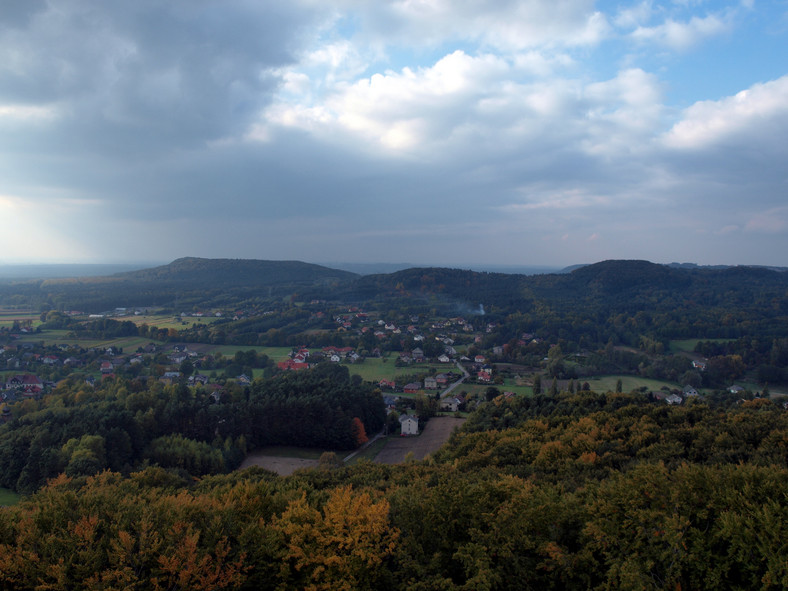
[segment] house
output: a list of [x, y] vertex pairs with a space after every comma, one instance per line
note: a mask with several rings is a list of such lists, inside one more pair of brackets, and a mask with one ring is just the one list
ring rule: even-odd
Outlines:
[[488, 383], [492, 381], [492, 377], [490, 373], [488, 371], [482, 370], [480, 371], [479, 371], [477, 375], [477, 379], [479, 382]]
[[452, 412], [457, 412], [461, 403], [459, 399], [455, 397], [448, 397], [440, 400], [440, 406], [441, 410]]
[[705, 371], [707, 368], [707, 363], [702, 361], [694, 360], [693, 359], [692, 364], [693, 368], [698, 369], [701, 371]]
[[105, 361], [101, 363], [100, 368], [100, 372], [103, 374], [108, 374], [113, 372], [114, 368], [113, 364], [109, 361]]
[[7, 381], [5, 388], [9, 390], [22, 390], [26, 392], [31, 391], [41, 392], [44, 386], [43, 382], [35, 374], [20, 374], [14, 376]]
[[277, 367], [282, 370], [291, 370], [296, 371], [301, 370], [308, 369], [309, 365], [308, 363], [298, 362], [291, 360], [287, 360], [278, 363]]
[[379, 387], [382, 389], [386, 388], [387, 389], [391, 389], [391, 390], [395, 389], [396, 385], [394, 381], [387, 380], [382, 378], [379, 382]]
[[474, 362], [480, 364], [486, 363], [485, 362], [485, 357], [482, 355], [476, 355], [474, 359]]
[[453, 374], [449, 373], [440, 373], [435, 376], [436, 381], [439, 386], [447, 386]]
[[418, 435], [418, 416], [412, 415], [402, 414], [399, 419], [401, 427], [401, 435]]
[[405, 385], [402, 391], [407, 394], [414, 394], [418, 392], [421, 388], [421, 382], [412, 382]]
[[429, 390], [433, 390], [438, 389], [438, 385], [437, 380], [435, 377], [426, 377], [424, 381], [424, 388]]
[[695, 388], [688, 385], [686, 385], [683, 389], [683, 394], [685, 398], [688, 397], [694, 397], [698, 396], [698, 392]]
[[422, 349], [420, 348], [416, 348], [411, 351], [411, 356], [414, 361], [419, 362], [423, 361], [424, 357], [424, 353]]
[[353, 347], [346, 347], [326, 346], [328, 347], [323, 347], [322, 352], [326, 355], [336, 355], [340, 357], [344, 357], [348, 355], [353, 352]]
[[450, 363], [451, 359], [444, 353], [438, 357], [438, 361], [441, 363]]
[[684, 401], [683, 400], [679, 395], [672, 393], [664, 397], [665, 402], [667, 402], [667, 404], [672, 405], [680, 404]]

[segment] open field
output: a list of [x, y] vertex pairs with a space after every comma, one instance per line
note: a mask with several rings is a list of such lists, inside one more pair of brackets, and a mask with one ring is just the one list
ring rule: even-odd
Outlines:
[[22, 324], [28, 321], [32, 322], [32, 326], [35, 327], [41, 324], [40, 319], [40, 314], [30, 310], [22, 311], [0, 310], [0, 327], [11, 328], [16, 320], [21, 324]]
[[[326, 450], [311, 448], [301, 448], [293, 446], [269, 446], [249, 453], [238, 469], [243, 469], [253, 466], [259, 466], [283, 476], [288, 475], [301, 468], [310, 468], [318, 466], [320, 457]], [[338, 452], [337, 456], [342, 457], [342, 452]]]
[[[381, 438], [349, 460], [351, 464], [363, 459], [368, 459], [387, 464], [402, 463], [409, 452], [413, 452], [413, 457], [419, 460], [434, 452], [445, 443], [455, 428], [459, 427], [466, 419], [445, 416], [431, 418], [423, 433], [418, 436]], [[242, 463], [239, 469], [244, 469], [253, 466], [259, 466], [283, 476], [287, 476], [302, 468], [313, 468], [319, 466], [319, 458], [325, 450], [300, 448], [288, 446], [271, 446], [250, 453]], [[344, 452], [337, 452], [338, 457], [342, 457]]]
[[[618, 378], [622, 380], [622, 392], [628, 392], [644, 387], [654, 391], [658, 390], [665, 386], [672, 388], [680, 388], [681, 386], [672, 382], [657, 380], [626, 375], [610, 375], [590, 378], [584, 378], [577, 380], [579, 383], [588, 382], [591, 389], [596, 392], [600, 392], [615, 391]], [[549, 389], [550, 385], [550, 380], [543, 380], [542, 385], [543, 390]]]
[[264, 354], [275, 361], [282, 361], [288, 358], [288, 354], [292, 351], [292, 347], [273, 347], [249, 346], [221, 345], [212, 348], [211, 353], [221, 352], [224, 357], [233, 357], [239, 351], [246, 351], [253, 350], [260, 354]]
[[382, 379], [391, 380], [395, 380], [400, 376], [421, 373], [428, 373], [431, 368], [435, 368], [437, 373], [449, 371], [456, 371], [456, 366], [452, 364], [416, 364], [400, 367], [396, 367], [395, 361], [396, 357], [392, 356], [387, 358], [367, 358], [363, 363], [348, 365], [351, 375], [359, 375], [363, 380], [373, 382], [378, 382]]
[[388, 439], [385, 447], [375, 458], [374, 462], [389, 464], [402, 463], [408, 453], [412, 452], [414, 459], [421, 460], [426, 456], [433, 453], [445, 443], [455, 428], [459, 428], [465, 420], [461, 418], [447, 417], [433, 417], [427, 424], [423, 433], [417, 436], [392, 437]]
[[300, 469], [307, 468], [316, 468], [319, 464], [318, 460], [312, 460], [308, 459], [271, 456], [257, 452], [248, 455], [241, 465], [239, 469], [244, 469], [253, 466], [258, 466], [276, 473], [281, 476], [287, 476]]
[[[305, 448], [294, 446], [268, 446], [257, 450], [254, 452], [254, 454], [301, 459], [318, 460], [325, 451], [333, 451], [316, 448]], [[338, 452], [339, 456], [344, 452]]]
[[381, 437], [376, 440], [367, 447], [360, 451], [347, 461], [347, 465], [351, 465], [361, 460], [367, 460], [374, 461], [375, 457], [384, 449], [387, 444], [388, 440], [386, 437]]
[[119, 321], [131, 321], [138, 325], [144, 324], [158, 328], [163, 328], [168, 329], [172, 328], [177, 330], [186, 327], [190, 327], [194, 324], [201, 325], [208, 325], [220, 319], [214, 316], [192, 317], [193, 316], [182, 317], [171, 314], [162, 315], [150, 314], [143, 314], [141, 315], [132, 315], [114, 318]]
[[9, 506], [14, 505], [18, 503], [21, 497], [16, 493], [10, 490], [4, 488], [0, 488], [0, 507], [5, 506]]

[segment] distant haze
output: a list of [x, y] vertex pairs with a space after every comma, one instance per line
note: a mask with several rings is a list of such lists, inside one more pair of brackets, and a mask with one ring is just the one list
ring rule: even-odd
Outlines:
[[46, 264], [16, 265], [0, 265], [0, 278], [11, 279], [39, 279], [104, 276], [151, 267], [156, 264], [149, 264]]

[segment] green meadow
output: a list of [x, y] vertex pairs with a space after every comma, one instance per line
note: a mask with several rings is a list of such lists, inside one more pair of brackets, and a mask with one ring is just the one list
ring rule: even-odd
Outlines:
[[8, 489], [0, 488], [0, 507], [5, 506], [9, 506], [14, 505], [18, 503], [21, 497], [20, 495]]

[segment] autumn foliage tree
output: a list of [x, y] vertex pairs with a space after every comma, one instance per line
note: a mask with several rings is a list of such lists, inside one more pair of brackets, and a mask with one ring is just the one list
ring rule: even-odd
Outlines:
[[368, 437], [365, 430], [364, 425], [360, 418], [354, 417], [351, 423], [351, 429], [353, 436], [354, 440], [359, 447], [369, 441]]

